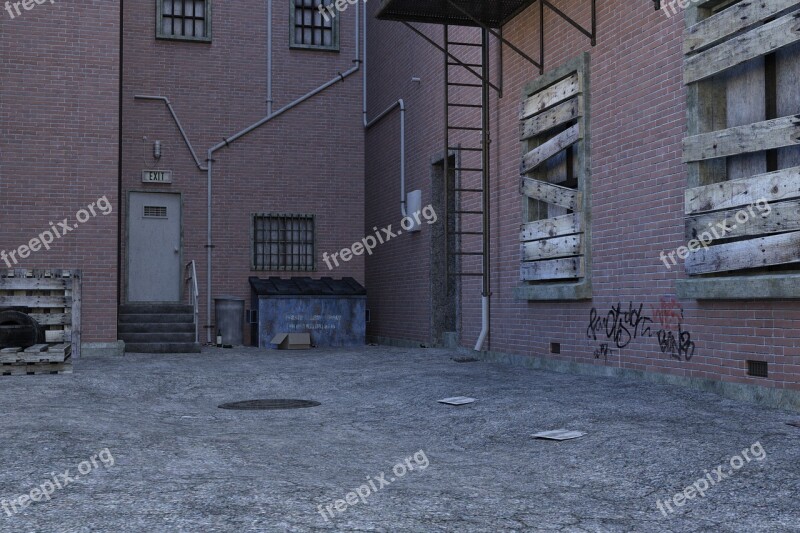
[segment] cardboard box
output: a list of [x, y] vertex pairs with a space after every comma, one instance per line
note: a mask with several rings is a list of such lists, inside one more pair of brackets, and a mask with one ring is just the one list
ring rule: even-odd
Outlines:
[[277, 345], [278, 349], [287, 350], [294, 350], [311, 349], [311, 337], [309, 333], [280, 333], [271, 340], [271, 344]]

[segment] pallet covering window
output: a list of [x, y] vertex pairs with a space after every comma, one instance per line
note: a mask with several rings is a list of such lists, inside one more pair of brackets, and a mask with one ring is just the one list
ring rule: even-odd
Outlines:
[[703, 1], [687, 12], [687, 29], [684, 41], [684, 81], [688, 90], [688, 134], [683, 143], [683, 160], [688, 166], [688, 185], [685, 196], [685, 246], [678, 254], [690, 279], [678, 281], [679, 294], [684, 297], [717, 298], [800, 297], [796, 275], [800, 259], [800, 94], [796, 85], [800, 75], [800, 0], [771, 0], [767, 2], [725, 1]]
[[211, 41], [211, 0], [157, 0], [157, 38], [202, 41]]
[[315, 220], [313, 215], [258, 214], [252, 216], [252, 269], [260, 271], [315, 271]]
[[331, 0], [291, 0], [291, 20], [292, 26], [290, 34], [291, 47], [296, 48], [338, 51], [339, 47], [339, 18], [341, 14], [335, 9], [321, 11], [320, 5], [330, 6]]
[[589, 258], [589, 137], [589, 54], [584, 54], [561, 67], [544, 75], [525, 88], [520, 115], [520, 137], [523, 144], [520, 191], [523, 197], [523, 224], [520, 231], [521, 269], [520, 277], [523, 285], [515, 291], [518, 298], [533, 300], [556, 300], [583, 299], [591, 297]]

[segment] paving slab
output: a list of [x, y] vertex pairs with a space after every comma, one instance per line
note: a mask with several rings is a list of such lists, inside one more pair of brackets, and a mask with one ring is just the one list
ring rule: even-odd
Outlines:
[[[253, 348], [205, 349], [202, 354], [95, 357], [76, 362], [72, 375], [0, 377], [2, 445], [0, 449], [0, 531], [7, 532], [440, 532], [558, 531], [581, 532], [767, 532], [800, 531], [800, 428], [788, 425], [798, 415], [725, 399], [710, 393], [622, 379], [569, 375], [483, 362], [458, 363], [452, 350], [375, 347], [348, 350], [266, 351]], [[280, 411], [222, 410], [220, 404], [253, 399], [305, 399], [320, 402], [318, 407]], [[532, 439], [534, 433], [561, 428], [588, 433], [580, 439], [561, 442]], [[704, 479], [713, 479], [705, 493], [684, 501], [674, 496]], [[42, 486], [49, 494], [22, 509], [19, 498]], [[456, 395], [479, 399], [475, 403], [454, 408], [437, 402]]]

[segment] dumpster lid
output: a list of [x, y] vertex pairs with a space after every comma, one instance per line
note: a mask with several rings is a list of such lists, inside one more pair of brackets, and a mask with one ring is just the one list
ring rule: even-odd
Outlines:
[[365, 288], [352, 277], [346, 277], [338, 280], [328, 277], [324, 277], [320, 279], [313, 279], [309, 277], [295, 277], [287, 279], [276, 277], [271, 277], [267, 279], [262, 279], [255, 277], [250, 277], [249, 282], [254, 293], [258, 296], [364, 296], [368, 293]]

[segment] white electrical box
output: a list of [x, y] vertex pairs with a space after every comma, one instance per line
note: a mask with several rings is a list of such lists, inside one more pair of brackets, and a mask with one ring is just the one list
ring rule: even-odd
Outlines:
[[412, 225], [407, 231], [412, 233], [421, 231], [421, 226], [420, 222], [422, 219], [421, 211], [422, 211], [422, 190], [415, 190], [408, 193], [406, 199], [406, 210], [408, 218], [412, 220]]

